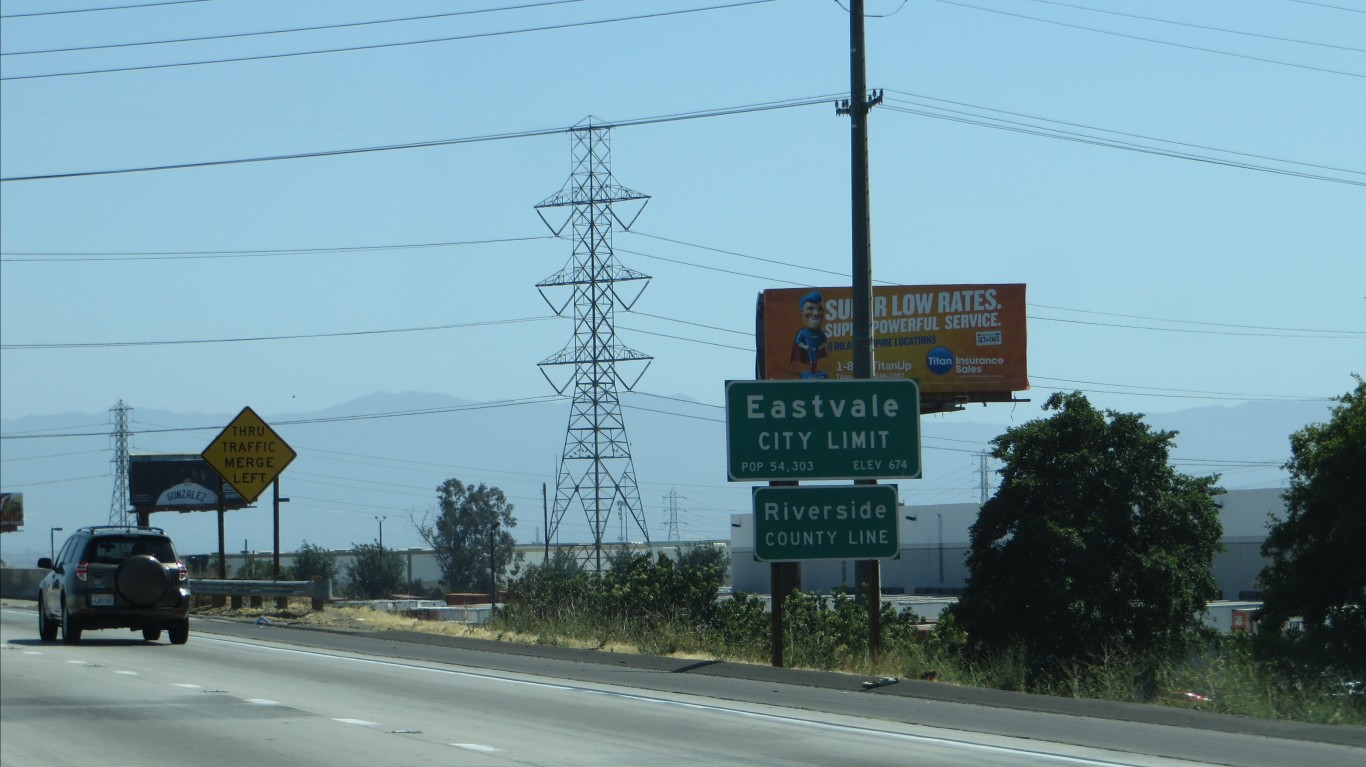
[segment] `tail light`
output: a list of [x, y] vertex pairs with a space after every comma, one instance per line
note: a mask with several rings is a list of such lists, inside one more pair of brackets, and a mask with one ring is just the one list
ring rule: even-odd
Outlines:
[[88, 561], [80, 561], [75, 572], [77, 580], [83, 582], [87, 582], [88, 572]]
[[177, 562], [178, 572], [178, 578], [179, 582], [183, 583], [188, 581], [188, 571], [184, 562]]

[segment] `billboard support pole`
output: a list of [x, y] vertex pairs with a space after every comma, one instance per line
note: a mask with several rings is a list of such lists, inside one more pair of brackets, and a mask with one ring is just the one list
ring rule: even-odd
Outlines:
[[273, 482], [273, 580], [280, 581], [280, 502], [281, 504], [279, 481], [278, 475]]
[[[225, 519], [225, 506], [226, 484], [220, 475], [217, 488], [217, 520], [218, 542], [218, 569], [217, 576], [219, 580], [226, 580]], [[223, 607], [226, 603], [226, 596], [217, 595], [213, 597], [214, 607]]]
[[[280, 494], [280, 482], [278, 475], [273, 481], [273, 525], [274, 529], [273, 552], [273, 576], [276, 581], [281, 580], [280, 557], [280, 504], [289, 502], [290, 498], [282, 498]], [[288, 605], [288, 597], [278, 597], [276, 601], [276, 609], [285, 610]]]

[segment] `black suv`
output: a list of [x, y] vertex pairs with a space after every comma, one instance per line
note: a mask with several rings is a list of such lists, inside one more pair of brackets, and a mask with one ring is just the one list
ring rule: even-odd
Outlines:
[[172, 541], [161, 528], [107, 525], [80, 528], [67, 539], [55, 561], [41, 557], [37, 567], [50, 570], [40, 584], [38, 600], [39, 637], [44, 641], [55, 641], [59, 628], [64, 642], [71, 644], [78, 642], [84, 629], [128, 628], [141, 631], [146, 641], [157, 641], [165, 629], [172, 644], [186, 644], [189, 634], [188, 613], [190, 598], [187, 567], [178, 560]]

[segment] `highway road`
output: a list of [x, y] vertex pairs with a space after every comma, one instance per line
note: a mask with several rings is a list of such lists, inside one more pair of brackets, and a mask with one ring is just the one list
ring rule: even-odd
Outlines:
[[1139, 707], [1070, 701], [1076, 710], [1031, 711], [1009, 695], [998, 705], [951, 699], [958, 688], [943, 687], [938, 700], [917, 693], [933, 686], [905, 682], [867, 693], [849, 676], [549, 649], [497, 652], [469, 641], [345, 634], [195, 619], [187, 646], [143, 642], [138, 634], [120, 630], [90, 632], [78, 646], [39, 642], [32, 607], [0, 608], [0, 767], [58, 764], [224, 767], [337, 765], [719, 765], [1144, 765], [1360, 765], [1366, 763], [1366, 730], [1263, 724], [1196, 712], [1142, 714]]

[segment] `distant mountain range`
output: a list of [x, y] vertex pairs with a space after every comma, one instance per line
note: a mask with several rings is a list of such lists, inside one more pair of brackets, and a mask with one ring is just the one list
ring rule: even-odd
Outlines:
[[[443, 393], [376, 393], [310, 413], [260, 413], [300, 455], [282, 475], [281, 550], [292, 551], [305, 541], [331, 549], [377, 541], [381, 532], [388, 547], [403, 548], [423, 545], [413, 523], [435, 509], [436, 487], [447, 478], [501, 487], [516, 507], [519, 541], [544, 540], [548, 510], [553, 510], [556, 471], [569, 417], [568, 401], [470, 402]], [[730, 538], [730, 514], [749, 511], [749, 484], [727, 483], [724, 411], [683, 397], [624, 394], [625, 420], [650, 538], [664, 541], [675, 531], [682, 540]], [[25, 494], [25, 531], [0, 535], [0, 556], [10, 563], [28, 564], [78, 525], [106, 523], [115, 485], [111, 467], [114, 451], [108, 412], [39, 415], [0, 420], [0, 490]], [[1229, 490], [1283, 486], [1287, 477], [1279, 467], [1289, 458], [1289, 435], [1309, 424], [1328, 420], [1329, 408], [1325, 403], [1255, 402], [1229, 407], [1203, 407], [1146, 417], [1154, 428], [1179, 432], [1172, 458], [1182, 472], [1199, 475], [1218, 473]], [[981, 497], [980, 454], [1007, 427], [978, 420], [972, 411], [925, 417], [922, 422], [924, 479], [899, 481], [903, 500], [910, 505], [975, 502]], [[198, 453], [237, 413], [181, 413], [139, 408], [131, 412], [132, 453]], [[253, 508], [227, 514], [226, 551], [272, 550], [271, 493], [268, 489]], [[173, 534], [186, 554], [218, 550], [215, 513], [160, 514], [152, 520]], [[559, 523], [560, 542], [591, 541], [590, 523], [582, 509], [572, 508]], [[606, 540], [641, 539], [643, 533], [613, 515], [606, 527]]]

